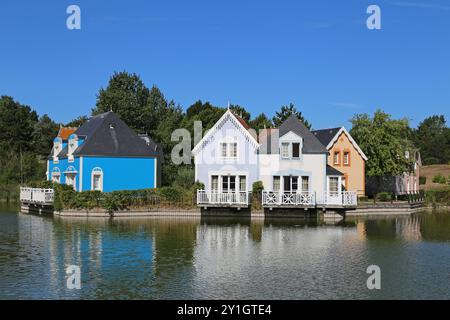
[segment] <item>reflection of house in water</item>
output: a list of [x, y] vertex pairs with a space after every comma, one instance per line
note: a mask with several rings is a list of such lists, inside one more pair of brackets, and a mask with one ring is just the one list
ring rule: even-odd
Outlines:
[[420, 240], [422, 237], [420, 216], [413, 216], [411, 217], [407, 217], [392, 219], [388, 219], [384, 218], [380, 219], [362, 220], [358, 221], [356, 225], [357, 232], [360, 239], [375, 239], [379, 238], [384, 239], [402, 239], [407, 241], [416, 240]]
[[417, 216], [412, 216], [412, 217], [405, 219], [396, 219], [396, 233], [398, 237], [400, 237], [405, 240], [410, 241], [415, 240], [419, 240], [422, 238], [421, 231], [421, 227], [420, 218]]

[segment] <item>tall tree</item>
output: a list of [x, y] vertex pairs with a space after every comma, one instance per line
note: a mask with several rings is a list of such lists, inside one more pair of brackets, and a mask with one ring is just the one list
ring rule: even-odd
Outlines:
[[357, 114], [350, 120], [352, 124], [352, 128], [350, 132], [352, 136], [367, 156], [366, 167], [366, 174], [369, 176], [376, 176], [378, 177], [396, 175], [410, 171], [412, 167], [412, 159], [405, 157], [406, 151], [412, 151], [412, 146], [408, 119], [402, 119], [398, 120], [392, 119], [390, 115], [378, 109], [371, 118], [368, 114]]
[[65, 124], [64, 126], [69, 127], [79, 127], [83, 124], [88, 120], [88, 117], [84, 115], [83, 116], [79, 116], [76, 118]]
[[248, 123], [250, 121], [251, 115], [245, 108], [239, 105], [230, 105], [230, 110], [232, 110], [234, 114], [240, 117]]
[[40, 117], [38, 122], [35, 124], [33, 132], [33, 142], [36, 153], [38, 155], [42, 158], [46, 157], [50, 152], [53, 145], [53, 141], [56, 136], [58, 132], [58, 126], [46, 113]]
[[249, 122], [250, 127], [251, 127], [257, 131], [265, 128], [269, 128], [273, 126], [273, 125], [270, 119], [263, 113], [261, 113], [255, 118]]
[[115, 72], [110, 79], [106, 89], [101, 88], [97, 96], [96, 107], [91, 110], [93, 115], [105, 112], [112, 111], [119, 115], [123, 121], [132, 128], [139, 132], [145, 131], [145, 124], [147, 115], [146, 111], [150, 92], [138, 75], [134, 73], [124, 72]]
[[415, 145], [420, 149], [423, 164], [427, 165], [434, 164], [448, 164], [450, 160], [450, 129], [446, 124], [446, 120], [444, 115], [434, 115], [423, 120], [414, 131], [414, 137]]
[[276, 112], [276, 114], [272, 119], [274, 126], [279, 127], [289, 116], [293, 115], [293, 114], [297, 116], [304, 125], [309, 129], [311, 129], [311, 124], [305, 119], [300, 111], [298, 111], [293, 103], [288, 104], [290, 105], [285, 105], [281, 107], [280, 111]]

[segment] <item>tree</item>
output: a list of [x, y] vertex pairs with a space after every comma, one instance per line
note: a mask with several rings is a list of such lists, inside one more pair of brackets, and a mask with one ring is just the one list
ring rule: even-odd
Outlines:
[[82, 116], [80, 116], [72, 120], [64, 125], [66, 127], [79, 127], [85, 123], [88, 119], [88, 117], [84, 115]]
[[38, 155], [42, 158], [46, 157], [50, 152], [52, 148], [54, 139], [57, 135], [58, 131], [58, 125], [45, 113], [34, 126], [33, 137], [33, 142], [36, 153]]
[[293, 103], [288, 104], [290, 105], [286, 105], [282, 106], [280, 111], [275, 113], [277, 114], [272, 119], [274, 126], [279, 127], [287, 118], [293, 114], [297, 116], [304, 125], [309, 129], [311, 129], [311, 124], [305, 119], [300, 111], [298, 111]]
[[450, 129], [446, 124], [446, 120], [444, 115], [434, 115], [423, 120], [414, 131], [414, 140], [415, 144], [419, 149], [421, 153], [422, 161], [424, 165], [437, 164], [448, 164], [450, 160]]
[[412, 151], [411, 134], [408, 119], [393, 120], [390, 115], [378, 109], [372, 118], [367, 114], [357, 114], [350, 120], [353, 126], [350, 132], [352, 136], [367, 156], [366, 167], [366, 174], [369, 176], [377, 176], [377, 177], [398, 175], [404, 172], [409, 172], [412, 168], [412, 159], [405, 157], [405, 151]]
[[269, 128], [273, 126], [273, 125], [270, 119], [263, 113], [261, 113], [255, 118], [249, 122], [249, 125], [258, 132], [260, 130], [265, 128]]
[[115, 72], [110, 79], [106, 89], [101, 88], [97, 96], [96, 107], [92, 109], [92, 115], [112, 111], [120, 116], [121, 119], [129, 126], [138, 132], [144, 132], [146, 122], [149, 123], [146, 117], [148, 114], [147, 109], [150, 92], [138, 75], [133, 73], [124, 72]]
[[251, 115], [248, 111], [246, 111], [244, 107], [242, 107], [239, 105], [230, 105], [230, 110], [233, 111], [234, 114], [240, 117], [245, 121], [248, 123], [250, 121]]

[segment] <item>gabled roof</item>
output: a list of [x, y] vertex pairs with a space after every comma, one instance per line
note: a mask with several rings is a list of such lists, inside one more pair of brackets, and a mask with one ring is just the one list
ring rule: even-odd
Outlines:
[[354, 147], [365, 161], [367, 161], [367, 157], [354, 140], [350, 134], [345, 128], [346, 127], [340, 127], [338, 128], [324, 129], [313, 131], [314, 135], [326, 146], [327, 150], [331, 149], [331, 148], [337, 140], [342, 133], [344, 133], [347, 137]]
[[300, 120], [296, 115], [291, 115], [280, 125], [279, 130], [279, 137], [281, 138], [286, 134], [291, 131], [296, 134], [303, 138], [303, 146], [302, 153], [306, 154], [325, 153], [329, 153], [325, 147], [311, 132]]
[[327, 146], [333, 138], [334, 138], [341, 128], [342, 127], [338, 127], [334, 128], [324, 129], [316, 130], [312, 131], [312, 132], [321, 143], [325, 146]]
[[344, 176], [344, 174], [338, 170], [331, 166], [327, 164], [326, 169], [326, 175], [329, 176]]
[[197, 144], [192, 151], [194, 155], [198, 153], [200, 149], [204, 147], [208, 143], [211, 141], [214, 135], [222, 126], [227, 120], [231, 120], [235, 124], [237, 129], [242, 132], [249, 142], [257, 149], [259, 148], [259, 144], [255, 136], [255, 131], [251, 129], [249, 125], [240, 117], [235, 115], [229, 108], [222, 116], [214, 125]]
[[77, 130], [77, 127], [60, 127], [59, 131], [58, 132], [57, 137], [61, 138], [63, 140], [67, 140], [69, 136]]
[[[85, 141], [74, 151], [73, 155], [84, 156], [98, 156], [133, 157], [159, 157], [161, 154], [161, 148], [147, 135], [145, 140], [140, 137], [125, 124], [117, 115], [112, 112], [106, 112], [90, 118], [73, 133]], [[68, 148], [67, 145], [58, 156], [63, 157], [67, 156]]]

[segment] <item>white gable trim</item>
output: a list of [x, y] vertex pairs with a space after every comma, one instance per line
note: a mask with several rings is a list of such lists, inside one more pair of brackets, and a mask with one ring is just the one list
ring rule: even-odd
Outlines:
[[228, 109], [224, 114], [205, 135], [195, 147], [192, 151], [195, 156], [206, 144], [212, 141], [215, 133], [223, 126], [225, 122], [229, 119], [246, 138], [247, 141], [256, 149], [258, 149], [260, 145], [257, 141], [248, 131], [238, 120], [230, 110]]
[[352, 144], [365, 161], [367, 161], [368, 158], [367, 157], [354, 140], [350, 134], [345, 128], [346, 127], [341, 127], [341, 129], [340, 129], [326, 147], [328, 151], [334, 144], [337, 140], [341, 133], [345, 133], [345, 134], [348, 138]]

